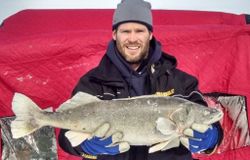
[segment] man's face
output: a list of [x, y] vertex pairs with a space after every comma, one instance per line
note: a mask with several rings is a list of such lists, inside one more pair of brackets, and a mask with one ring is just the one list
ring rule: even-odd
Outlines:
[[135, 64], [139, 65], [142, 60], [148, 56], [149, 46], [150, 41], [152, 38], [152, 34], [145, 25], [139, 23], [129, 22], [128, 23], [124, 23], [118, 26], [118, 28], [114, 31], [113, 32], [113, 38], [116, 42], [116, 45], [119, 51], [126, 61], [131, 64]]

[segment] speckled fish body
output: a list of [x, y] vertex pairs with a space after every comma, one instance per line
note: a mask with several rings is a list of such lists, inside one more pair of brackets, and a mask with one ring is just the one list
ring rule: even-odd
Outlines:
[[[12, 108], [17, 117], [15, 121], [11, 124], [13, 137], [18, 138], [31, 133], [42, 126], [50, 126], [88, 133], [93, 133], [102, 123], [109, 123], [111, 127], [107, 135], [110, 135], [115, 132], [119, 131], [123, 133], [123, 141], [127, 141], [131, 145], [151, 145], [169, 140], [172, 135], [181, 135], [184, 129], [190, 127], [193, 123], [210, 124], [220, 120], [223, 115], [220, 110], [203, 106], [186, 100], [181, 98], [161, 96], [144, 96], [113, 100], [100, 100], [94, 96], [80, 92], [61, 105], [56, 112], [47, 112], [41, 109], [37, 106], [27, 97], [21, 94], [16, 93], [13, 99]], [[23, 117], [24, 113], [28, 115]]]

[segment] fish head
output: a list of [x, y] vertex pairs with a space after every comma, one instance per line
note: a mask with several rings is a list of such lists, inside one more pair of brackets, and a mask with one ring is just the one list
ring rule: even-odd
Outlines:
[[195, 114], [197, 115], [195, 121], [198, 123], [207, 124], [209, 124], [207, 125], [212, 124], [222, 119], [223, 115], [223, 112], [219, 109], [216, 108], [204, 107], [203, 106], [201, 107], [196, 108], [196, 112]]
[[195, 120], [195, 112], [193, 112], [193, 110], [192, 105], [186, 104], [180, 104], [170, 115], [169, 117], [176, 125], [179, 130], [180, 134], [185, 128], [188, 128]]

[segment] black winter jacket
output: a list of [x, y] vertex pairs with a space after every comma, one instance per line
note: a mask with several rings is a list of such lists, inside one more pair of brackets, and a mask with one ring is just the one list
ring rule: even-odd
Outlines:
[[[198, 82], [196, 78], [176, 68], [177, 63], [176, 58], [172, 56], [167, 54], [160, 51], [161, 57], [157, 62], [150, 64], [150, 63], [145, 66], [147, 70], [147, 76], [145, 84], [145, 94], [158, 94], [171, 96], [172, 95], [182, 95], [187, 96], [194, 91], [198, 91]], [[95, 68], [91, 70], [81, 78], [73, 91], [73, 95], [80, 91], [86, 92], [90, 94], [94, 95], [104, 100], [108, 100], [117, 98], [121, 98], [130, 97], [130, 86], [116, 66], [112, 62], [106, 53], [103, 57], [99, 65]], [[170, 149], [166, 151], [159, 152], [148, 154], [148, 147], [144, 146], [132, 146], [128, 152], [120, 154], [114, 156], [104, 155], [98, 156], [98, 160], [191, 160], [192, 158], [191, 154], [186, 148], [181, 145], [180, 147]], [[71, 154], [81, 156], [81, 152], [82, 152], [80, 147], [72, 148], [70, 144], [64, 134], [66, 130], [61, 129], [59, 136], [59, 144], [63, 150]], [[199, 94], [193, 94], [187, 98], [194, 102], [206, 105], [202, 98]], [[160, 45], [154, 38], [153, 41], [154, 45]], [[107, 52], [113, 52], [109, 45]]]

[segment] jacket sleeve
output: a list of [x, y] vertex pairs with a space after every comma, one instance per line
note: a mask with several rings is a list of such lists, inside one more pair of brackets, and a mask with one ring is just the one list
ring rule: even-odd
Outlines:
[[61, 129], [58, 137], [59, 145], [64, 151], [73, 155], [80, 156], [81, 156], [81, 152], [83, 152], [79, 149], [81, 148], [75, 147], [77, 148], [72, 147], [70, 143], [66, 137], [65, 138], [65, 133], [69, 130]]
[[187, 98], [189, 100], [196, 103], [207, 106], [207, 104], [205, 100], [204, 101], [202, 93], [198, 90], [198, 82], [197, 78], [196, 78], [192, 76], [188, 76], [188, 78], [184, 81], [184, 85], [185, 95]]
[[88, 93], [92, 95], [97, 95], [97, 93], [98, 93], [100, 89], [98, 88], [100, 88], [98, 84], [97, 86], [97, 84], [92, 82], [91, 80], [90, 82], [90, 76], [88, 75], [91, 75], [91, 71], [88, 73], [82, 77], [81, 77], [79, 81], [75, 87], [72, 92], [72, 96], [73, 96], [78, 92], [84, 92]]

